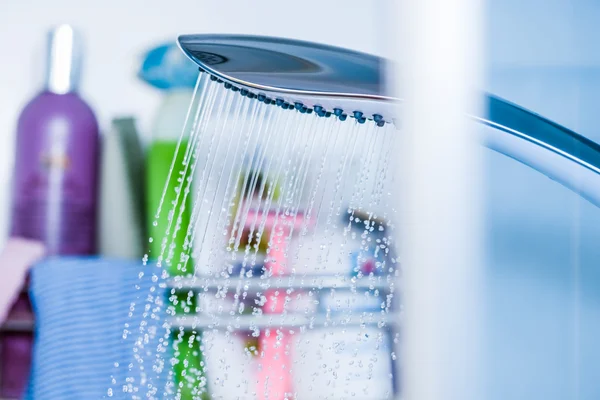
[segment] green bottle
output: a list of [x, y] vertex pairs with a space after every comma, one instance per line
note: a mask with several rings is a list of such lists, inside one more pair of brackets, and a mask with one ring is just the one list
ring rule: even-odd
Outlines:
[[[188, 141], [182, 140], [176, 155], [177, 148], [198, 77], [198, 67], [184, 55], [175, 43], [171, 42], [151, 49], [145, 54], [138, 75], [144, 81], [162, 92], [163, 96], [152, 127], [152, 141], [149, 146], [146, 159], [147, 205], [147, 219], [151, 240], [148, 244], [148, 257], [152, 260], [161, 259], [162, 266], [172, 277], [192, 274], [194, 270], [192, 260], [182, 263], [182, 257], [191, 254], [191, 249], [184, 248], [185, 239], [190, 222], [191, 210], [190, 206], [192, 193], [184, 202], [184, 191], [189, 172], [180, 173], [184, 168], [183, 163]], [[192, 331], [181, 331], [174, 326], [177, 335], [172, 338], [172, 349], [176, 361], [173, 366], [176, 387], [182, 383], [179, 399], [184, 400], [208, 399], [206, 380], [200, 342], [200, 335]], [[181, 292], [167, 293], [167, 302], [176, 314], [196, 313], [196, 293], [186, 290]], [[169, 213], [175, 209], [174, 219], [169, 230]], [[177, 189], [180, 185], [179, 179], [184, 179], [184, 185], [179, 197]], [[164, 193], [160, 215], [155, 217]], [[195, 394], [202, 387], [202, 395]], [[190, 133], [185, 131], [184, 139]], [[166, 238], [166, 247], [162, 242]], [[174, 170], [170, 173], [172, 164]], [[176, 232], [176, 225], [180, 225]]]
[[[190, 259], [187, 263], [181, 261], [181, 255], [190, 253], [189, 248], [184, 252], [185, 239], [190, 221], [190, 196], [184, 201], [185, 181], [183, 187], [178, 191], [180, 184], [177, 180], [189, 177], [189, 170], [186, 174], [183, 164], [187, 142], [183, 140], [176, 155], [178, 140], [172, 140], [158, 139], [149, 145], [147, 160], [148, 203], [148, 226], [152, 240], [149, 244], [149, 257], [155, 260], [160, 257], [164, 268], [168, 270], [170, 276], [185, 276], [193, 273], [193, 266]], [[169, 179], [169, 171], [174, 158], [175, 162], [172, 175]], [[161, 198], [163, 198], [161, 211], [158, 218], [155, 217], [161, 202]], [[177, 231], [175, 231], [178, 217], [182, 217]], [[169, 219], [169, 214], [173, 214], [171, 223]]]
[[[191, 210], [191, 193], [184, 201], [184, 193], [190, 173], [183, 164], [188, 142], [184, 140], [179, 143], [180, 135], [192, 95], [192, 90], [177, 89], [167, 92], [156, 118], [153, 133], [153, 140], [149, 146], [146, 160], [148, 212], [148, 223], [151, 240], [149, 244], [149, 258], [155, 260], [161, 258], [163, 267], [168, 271], [170, 276], [184, 276], [193, 274], [194, 266], [191, 258], [185, 263], [185, 256], [191, 255], [191, 248], [183, 248], [190, 222]], [[185, 331], [180, 338], [177, 330], [177, 334], [172, 338], [174, 355], [176, 361], [173, 367], [176, 388], [180, 387], [181, 400], [209, 400], [199, 333]], [[196, 294], [187, 290], [168, 293], [168, 303], [178, 315], [196, 312]], [[162, 207], [158, 218], [155, 218], [162, 199]], [[169, 179], [169, 173], [174, 159], [173, 170]], [[168, 221], [171, 213], [172, 222]]]
[[179, 399], [210, 400], [210, 396], [208, 390], [207, 380], [204, 371], [204, 363], [201, 348], [201, 333], [194, 331], [185, 331], [181, 333], [178, 332], [173, 335], [175, 365], [172, 367], [175, 375], [175, 393], [181, 394]]

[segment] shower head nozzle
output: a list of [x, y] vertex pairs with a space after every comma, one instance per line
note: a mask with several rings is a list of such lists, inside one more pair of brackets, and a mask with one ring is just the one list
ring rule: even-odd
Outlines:
[[181, 48], [202, 70], [210, 74], [214, 80], [222, 80], [228, 89], [238, 88], [243, 95], [255, 96], [259, 101], [287, 108], [292, 107], [303, 113], [312, 113], [324, 117], [335, 116], [345, 119], [345, 114], [355, 117], [357, 121], [362, 123], [369, 119], [379, 125], [392, 120], [396, 103], [393, 98], [385, 95], [382, 73], [385, 60], [371, 55], [337, 47], [290, 39], [240, 35], [185, 35], [179, 37], [178, 41]]

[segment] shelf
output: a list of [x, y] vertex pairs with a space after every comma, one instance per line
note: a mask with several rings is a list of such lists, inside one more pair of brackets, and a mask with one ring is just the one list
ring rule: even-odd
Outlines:
[[316, 314], [309, 316], [294, 314], [283, 315], [279, 314], [263, 315], [214, 316], [204, 315], [198, 315], [170, 318], [170, 322], [173, 327], [182, 327], [186, 329], [218, 329], [231, 331], [250, 330], [269, 328], [297, 328], [304, 329], [340, 327], [373, 326], [381, 328], [399, 325], [402, 317], [397, 313], [353, 312], [352, 315], [336, 314]]
[[333, 276], [329, 275], [317, 276], [298, 276], [286, 276], [266, 278], [241, 278], [237, 277], [223, 278], [218, 278], [203, 276], [185, 278], [175, 277], [168, 283], [169, 287], [179, 289], [214, 290], [220, 290], [224, 288], [236, 287], [240, 282], [243, 286], [243, 290], [252, 292], [263, 291], [269, 289], [293, 289], [314, 290], [333, 289], [356, 290], [377, 290], [387, 292], [391, 291], [395, 284], [393, 277], [383, 276], [379, 276], [364, 278], [358, 278], [347, 276]]

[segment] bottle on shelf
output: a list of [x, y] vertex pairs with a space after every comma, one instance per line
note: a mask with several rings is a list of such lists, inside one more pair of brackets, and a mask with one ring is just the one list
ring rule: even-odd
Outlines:
[[[99, 138], [97, 121], [93, 111], [78, 93], [80, 79], [82, 43], [80, 37], [70, 25], [59, 25], [48, 33], [46, 76], [44, 87], [24, 108], [18, 120], [13, 181], [11, 236], [34, 240], [43, 243], [47, 255], [83, 255], [96, 253], [96, 221], [98, 146]], [[21, 397], [27, 381], [33, 342], [33, 332], [20, 331], [1, 337], [0, 346], [5, 350], [2, 355], [2, 366], [11, 365], [11, 368], [3, 368], [0, 378], [0, 397]], [[13, 307], [24, 307], [32, 320], [33, 312], [25, 294]]]

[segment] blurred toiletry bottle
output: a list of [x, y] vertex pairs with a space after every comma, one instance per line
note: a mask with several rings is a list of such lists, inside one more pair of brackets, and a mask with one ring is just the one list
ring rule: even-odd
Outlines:
[[96, 253], [96, 213], [97, 191], [98, 145], [99, 138], [97, 121], [92, 110], [77, 92], [80, 77], [81, 55], [81, 40], [70, 25], [60, 25], [49, 32], [48, 39], [46, 75], [45, 87], [24, 109], [18, 121], [12, 211], [11, 235], [44, 241], [48, 255], [91, 254]]
[[[45, 84], [40, 93], [25, 106], [18, 120], [13, 181], [11, 236], [37, 240], [44, 243], [47, 255], [74, 254], [93, 254], [96, 250], [96, 220], [98, 125], [93, 112], [77, 93], [79, 81], [81, 58], [81, 40], [70, 25], [60, 25], [50, 31], [47, 40], [47, 59]], [[0, 390], [0, 397], [19, 398], [27, 381], [34, 335], [26, 330], [2, 337], [0, 345], [4, 350], [1, 364], [12, 368], [2, 368]], [[24, 307], [33, 319], [33, 313], [26, 296], [21, 296], [10, 312], [16, 312], [17, 307]]]
[[143, 256], [147, 241], [144, 189], [144, 159], [142, 146], [137, 131], [134, 118], [129, 117], [113, 119], [110, 131], [103, 136], [100, 172], [99, 239], [99, 252], [104, 257], [112, 257], [126, 259], [139, 259]]
[[[149, 230], [148, 257], [153, 260], [159, 260], [172, 277], [192, 274], [194, 267], [191, 258], [186, 261], [185, 256], [191, 253], [191, 248], [184, 248], [191, 214], [191, 166], [184, 165], [189, 133], [183, 132], [199, 73], [196, 65], [186, 57], [176, 45], [172, 43], [156, 47], [145, 54], [139, 74], [140, 78], [154, 87], [162, 91], [162, 100], [154, 117], [151, 142], [147, 150], [146, 165], [147, 219]], [[182, 400], [201, 399], [209, 399], [204, 371], [204, 365], [200, 339], [202, 333], [194, 331], [175, 332], [172, 338], [172, 349], [176, 361], [173, 367], [176, 381]], [[176, 314], [194, 313], [196, 309], [197, 297], [193, 291], [181, 290], [168, 298]], [[189, 183], [190, 193], [186, 198], [186, 189]]]

